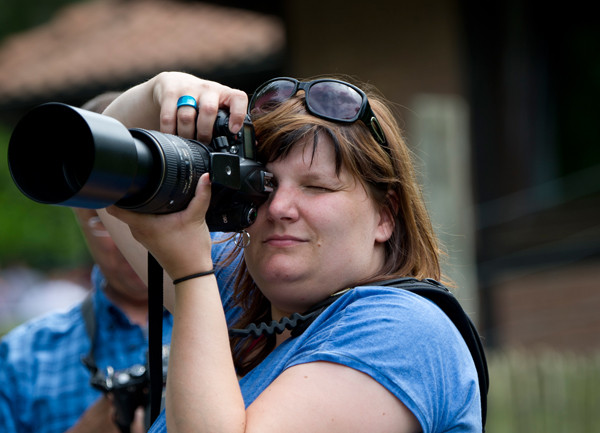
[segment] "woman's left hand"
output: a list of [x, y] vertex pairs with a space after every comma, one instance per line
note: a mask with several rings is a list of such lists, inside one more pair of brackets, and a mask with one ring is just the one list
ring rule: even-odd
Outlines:
[[[212, 81], [201, 79], [189, 74], [178, 72], [164, 72], [143, 83], [128, 90], [118, 97], [103, 113], [115, 118], [130, 128], [134, 127], [160, 131], [165, 133], [176, 134], [182, 137], [195, 139], [207, 143], [211, 140], [213, 126], [219, 109], [226, 109], [230, 115], [229, 127], [234, 134], [241, 129], [246, 113], [248, 98], [245, 92]], [[180, 96], [191, 96], [197, 101], [197, 110], [189, 106], [176, 107]]]

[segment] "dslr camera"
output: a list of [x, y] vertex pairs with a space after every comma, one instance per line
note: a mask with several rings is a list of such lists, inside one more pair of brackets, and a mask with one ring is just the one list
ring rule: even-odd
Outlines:
[[175, 212], [185, 208], [194, 195], [199, 177], [208, 171], [212, 184], [212, 195], [206, 219], [210, 231], [236, 232], [250, 225], [255, 221], [257, 208], [265, 201], [272, 190], [270, 186], [272, 176], [257, 159], [254, 128], [248, 115], [241, 130], [234, 135], [228, 128], [229, 114], [220, 110], [213, 128], [213, 138], [209, 144], [155, 131], [140, 129], [129, 129], [113, 118], [60, 103], [47, 103], [33, 109], [20, 119], [12, 133], [8, 149], [8, 162], [12, 179], [25, 196], [39, 203], [98, 209], [114, 204], [119, 207], [138, 212], [158, 214]]
[[149, 396], [150, 380], [148, 370], [143, 364], [136, 364], [126, 369], [117, 371], [109, 366], [105, 376], [100, 370], [96, 370], [90, 380], [90, 384], [95, 388], [105, 393], [112, 395], [115, 408], [115, 415], [114, 422], [122, 433], [129, 433], [136, 409], [139, 407], [147, 408], [149, 404]]
[[[141, 407], [145, 409], [145, 423], [148, 430], [150, 426], [150, 373], [148, 364], [136, 364], [121, 370], [116, 370], [110, 365], [103, 371], [97, 367], [92, 355], [82, 356], [82, 362], [91, 373], [90, 382], [92, 387], [106, 394], [110, 394], [115, 408], [114, 421], [121, 433], [130, 433], [130, 427], [134, 419], [137, 408]], [[162, 377], [163, 387], [161, 401], [161, 406], [164, 406], [164, 391], [167, 377], [170, 349], [169, 345], [162, 345]]]

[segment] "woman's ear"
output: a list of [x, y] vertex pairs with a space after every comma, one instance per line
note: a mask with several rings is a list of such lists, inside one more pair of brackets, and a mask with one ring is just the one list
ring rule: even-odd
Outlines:
[[383, 243], [388, 241], [392, 235], [394, 231], [396, 223], [396, 216], [398, 212], [399, 202], [396, 191], [388, 190], [385, 201], [380, 210], [380, 220], [378, 228], [378, 236], [376, 237], [376, 241]]

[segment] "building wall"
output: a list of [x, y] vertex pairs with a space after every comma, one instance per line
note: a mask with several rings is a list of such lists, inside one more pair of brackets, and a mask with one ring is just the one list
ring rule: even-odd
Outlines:
[[496, 323], [498, 330], [498, 343], [503, 347], [516, 347], [532, 350], [559, 349], [587, 353], [597, 351], [599, 347], [600, 317], [600, 292], [599, 288], [600, 266], [599, 261], [585, 261], [568, 266], [560, 266], [550, 269], [545, 269], [523, 275], [516, 273], [503, 275], [504, 281], [499, 282], [493, 299], [498, 315]]
[[452, 0], [422, 2], [414, 0], [401, 2], [386, 0], [373, 0], [368, 2], [328, 1], [307, 0], [287, 2], [286, 17], [288, 24], [289, 56], [288, 70], [301, 77], [331, 73], [341, 73], [353, 75], [376, 86], [393, 102], [409, 108], [416, 94], [422, 93], [462, 94], [460, 63], [461, 54], [459, 41], [461, 32], [456, 1]]

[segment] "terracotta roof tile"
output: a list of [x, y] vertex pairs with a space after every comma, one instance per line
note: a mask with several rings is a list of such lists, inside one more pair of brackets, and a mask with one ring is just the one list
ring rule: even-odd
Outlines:
[[8, 38], [0, 46], [0, 100], [60, 92], [67, 88], [123, 81], [169, 69], [201, 71], [209, 72], [222, 67], [233, 68], [247, 64], [251, 65], [282, 52], [285, 44], [285, 33], [282, 21], [276, 17], [240, 9], [227, 8], [205, 3], [162, 0], [97, 0], [68, 6], [46, 24]]

